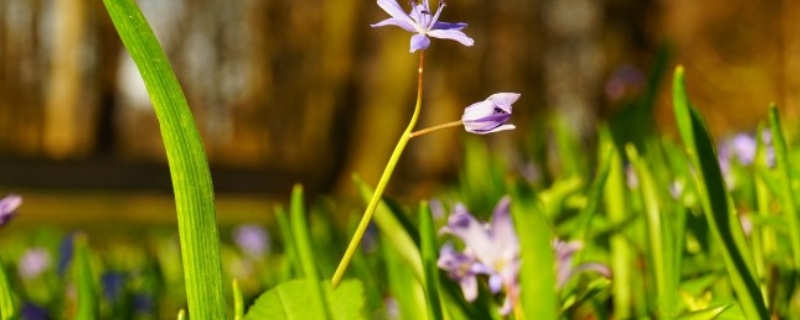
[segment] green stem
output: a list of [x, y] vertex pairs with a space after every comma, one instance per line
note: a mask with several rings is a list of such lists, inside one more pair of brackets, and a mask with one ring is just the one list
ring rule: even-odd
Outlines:
[[384, 170], [373, 195], [351, 240], [331, 280], [331, 285], [335, 289], [340, 282], [361, 241], [376, 208], [396, 166], [402, 153], [411, 137], [420, 113], [422, 99], [424, 55], [424, 51], [420, 51], [418, 73], [418, 87], [417, 98], [415, 108], [410, 121], [406, 129], [401, 136]]
[[409, 139], [429, 133], [440, 130], [452, 127], [460, 126], [464, 125], [462, 120], [456, 120], [458, 121], [454, 121], [442, 124], [427, 128], [416, 131], [409, 134]]

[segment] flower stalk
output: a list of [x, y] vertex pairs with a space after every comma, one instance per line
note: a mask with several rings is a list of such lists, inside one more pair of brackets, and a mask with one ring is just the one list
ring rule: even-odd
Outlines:
[[456, 120], [458, 121], [454, 121], [442, 124], [412, 132], [409, 135], [409, 139], [420, 136], [425, 134], [444, 129], [453, 127], [462, 126], [464, 121], [460, 120]]
[[341, 281], [365, 233], [373, 214], [390, 179], [402, 153], [408, 142], [412, 137], [412, 133], [419, 117], [422, 102], [423, 84], [424, 50], [421, 50], [419, 56], [418, 79], [418, 86], [416, 104], [410, 121], [407, 127], [401, 136], [384, 170], [359, 224], [331, 280], [331, 285], [335, 289]]

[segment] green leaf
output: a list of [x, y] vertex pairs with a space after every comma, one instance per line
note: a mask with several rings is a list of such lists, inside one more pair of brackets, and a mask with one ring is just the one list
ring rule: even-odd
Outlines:
[[800, 218], [797, 213], [794, 197], [794, 190], [792, 186], [792, 175], [789, 157], [790, 152], [784, 135], [776, 105], [771, 104], [769, 114], [770, 126], [773, 139], [773, 145], [775, 154], [776, 166], [780, 173], [780, 179], [781, 186], [779, 195], [781, 202], [784, 215], [788, 219], [793, 261], [795, 270], [800, 270], [800, 229]]
[[244, 304], [241, 290], [236, 279], [233, 279], [232, 286], [233, 295], [234, 301], [234, 320], [241, 320], [244, 315]]
[[536, 263], [522, 263], [520, 273], [520, 287], [521, 292], [520, 301], [526, 319], [549, 320], [558, 319], [558, 296], [556, 290], [555, 259], [551, 244], [552, 238], [551, 227], [548, 223], [542, 211], [535, 202], [530, 200], [535, 198], [530, 195], [516, 195], [512, 204], [512, 217], [521, 245], [521, 261], [532, 261]]
[[736, 232], [741, 233], [741, 228], [737, 229], [732, 222], [732, 212], [729, 208], [728, 199], [723, 178], [714, 150], [713, 140], [708, 132], [706, 124], [698, 111], [691, 106], [686, 93], [683, 68], [679, 66], [675, 72], [673, 87], [673, 94], [674, 112], [681, 136], [690, 159], [698, 173], [697, 182], [700, 193], [706, 219], [713, 235], [723, 247], [722, 252], [731, 282], [744, 312], [751, 319], [770, 319], [758, 286], [744, 256], [746, 247], [740, 244]]
[[715, 319], [721, 315], [724, 312], [733, 306], [735, 304], [731, 303], [724, 305], [711, 307], [699, 310], [688, 312], [681, 315], [675, 318], [677, 320], [708, 320]]
[[330, 285], [312, 285], [318, 284], [320, 278], [316, 266], [313, 248], [309, 231], [310, 229], [306, 217], [303, 201], [303, 190], [301, 185], [295, 185], [291, 198], [291, 223], [293, 238], [299, 256], [302, 269], [305, 278], [311, 281], [304, 294], [311, 296], [312, 300], [309, 302], [322, 311], [322, 317], [318, 317], [313, 319], [331, 319], [325, 300], [323, 288]]
[[13, 289], [10, 283], [6, 274], [5, 269], [2, 263], [2, 259], [0, 259], [0, 319], [5, 320], [15, 319], [18, 315], [18, 311], [15, 302]]
[[219, 241], [214, 204], [214, 196], [210, 173], [202, 142], [197, 127], [182, 90], [161, 47], [141, 11], [133, 0], [103, 0], [114, 26], [142, 76], [158, 119], [170, 169], [175, 199], [189, 312], [194, 319], [222, 319], [226, 317], [226, 309]]
[[90, 254], [87, 242], [86, 236], [82, 234], [75, 235], [74, 248], [74, 258], [73, 273], [74, 271], [77, 290], [77, 310], [75, 319], [85, 320], [96, 319], [98, 315], [98, 296], [91, 267]]
[[439, 269], [437, 265], [438, 250], [437, 249], [436, 233], [432, 216], [427, 203], [423, 202], [420, 206], [419, 214], [420, 218], [421, 256], [423, 264], [425, 276], [424, 285], [430, 319], [439, 320], [443, 319], [442, 309], [439, 294]]
[[[332, 319], [339, 320], [364, 319], [362, 312], [364, 303], [363, 288], [359, 280], [344, 280], [334, 292], [327, 281], [312, 282], [307, 279], [298, 279], [282, 283], [259, 296], [249, 309], [244, 320], [259, 320], [263, 319], [278, 320], [294, 320], [323, 319], [327, 317], [326, 309], [333, 310]], [[314, 296], [307, 293], [318, 287], [324, 287], [327, 294], [326, 308], [316, 305]]]

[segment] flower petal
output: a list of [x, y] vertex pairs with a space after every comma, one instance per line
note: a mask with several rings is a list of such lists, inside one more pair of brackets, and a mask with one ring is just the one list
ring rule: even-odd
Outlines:
[[454, 40], [466, 46], [474, 46], [474, 40], [458, 29], [435, 29], [426, 33], [433, 38], [446, 39]]
[[432, 30], [461, 30], [467, 27], [468, 25], [467, 23], [459, 22], [457, 23], [441, 22], [438, 21], [433, 25]]
[[465, 126], [466, 131], [476, 134], [484, 135], [502, 131], [506, 131], [516, 129], [515, 125], [509, 124], [505, 124], [489, 130], [471, 130], [469, 129]]
[[455, 212], [449, 217], [447, 225], [449, 232], [461, 238], [466, 245], [470, 248], [477, 258], [484, 264], [489, 266], [493, 266], [497, 259], [494, 246], [490, 237], [486, 229], [468, 213], [465, 207], [461, 204], [457, 204], [455, 208]]
[[521, 95], [518, 93], [507, 93], [497, 93], [489, 96], [486, 100], [491, 102], [499, 106], [505, 107], [509, 107], [518, 100]]
[[414, 26], [411, 22], [401, 19], [393, 18], [389, 18], [374, 24], [369, 25], [372, 27], [380, 27], [384, 26], [391, 25], [397, 26], [407, 31], [412, 32], [417, 32]]
[[430, 44], [430, 39], [424, 34], [416, 34], [411, 38], [410, 47], [410, 52], [412, 53], [418, 50], [425, 50]]
[[502, 250], [501, 256], [507, 260], [511, 260], [517, 257], [519, 253], [519, 244], [510, 214], [511, 197], [505, 196], [499, 201], [494, 210], [492, 218], [490, 230], [492, 235], [499, 250]]
[[377, 0], [377, 4], [387, 13], [393, 18], [400, 20], [403, 20], [412, 25], [414, 24], [413, 22], [406, 12], [399, 5], [396, 0]]
[[478, 290], [477, 281], [476, 277], [472, 276], [473, 277], [467, 277], [463, 279], [459, 282], [466, 301], [471, 302], [475, 301], [478, 295]]

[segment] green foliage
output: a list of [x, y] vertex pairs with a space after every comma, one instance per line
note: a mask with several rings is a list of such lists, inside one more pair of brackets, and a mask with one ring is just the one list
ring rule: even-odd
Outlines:
[[95, 284], [95, 281], [91, 266], [90, 253], [85, 235], [80, 234], [75, 236], [74, 249], [74, 260], [73, 271], [75, 275], [75, 279], [77, 290], [77, 294], [78, 304], [75, 319], [85, 320], [98, 319], [98, 296]]
[[4, 269], [0, 263], [0, 319], [5, 320], [16, 319], [18, 312], [17, 307], [14, 300], [14, 292], [8, 279], [5, 268]]
[[714, 238], [722, 244], [722, 252], [733, 287], [738, 296], [741, 306], [748, 318], [753, 319], [768, 319], [769, 316], [759, 289], [752, 273], [752, 268], [748, 266], [746, 259], [749, 253], [742, 243], [741, 227], [738, 223], [738, 219], [732, 218], [724, 181], [707, 127], [701, 115], [690, 103], [686, 92], [684, 76], [682, 67], [678, 67], [675, 72], [673, 88], [673, 99], [676, 121], [683, 140], [690, 158], [699, 175], [697, 181], [706, 218]]
[[419, 214], [421, 243], [421, 256], [425, 273], [424, 284], [429, 316], [431, 320], [443, 320], [443, 315], [439, 295], [439, 268], [437, 267], [438, 251], [436, 235], [430, 210], [427, 203], [423, 202], [420, 206]]
[[219, 240], [216, 222], [212, 182], [202, 142], [193, 117], [182, 90], [162, 49], [141, 11], [133, 0], [103, 0], [108, 12], [128, 52], [139, 69], [149, 94], [159, 122], [169, 164], [176, 204], [189, 313], [196, 319], [222, 319], [226, 317]]
[[520, 272], [520, 280], [521, 294], [520, 299], [523, 313], [526, 319], [533, 319], [552, 320], [558, 319], [558, 295], [556, 291], [556, 276], [554, 270], [555, 260], [551, 246], [553, 238], [550, 226], [537, 204], [532, 194], [518, 194], [512, 205], [512, 215], [520, 242], [525, 244], [521, 249], [521, 261], [536, 261], [536, 263], [523, 263]]
[[[364, 302], [362, 284], [357, 280], [345, 280], [334, 291], [327, 281], [313, 282], [307, 279], [299, 279], [283, 283], [261, 295], [249, 309], [244, 319], [249, 320], [271, 319], [280, 320], [290, 320], [323, 319], [328, 317], [326, 309], [333, 310], [331, 319], [340, 320], [354, 320], [363, 319], [362, 310]], [[324, 287], [326, 298], [325, 308], [319, 307], [312, 307], [317, 305], [314, 296], [307, 293], [317, 287]]]

